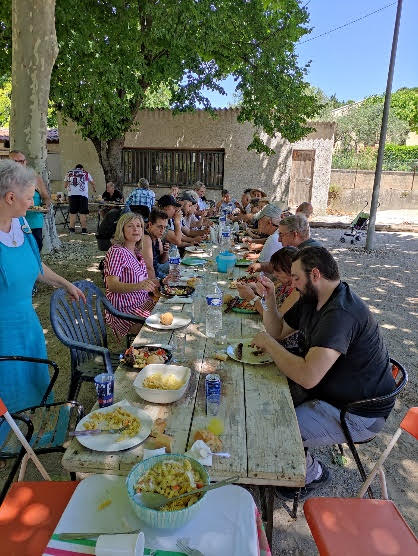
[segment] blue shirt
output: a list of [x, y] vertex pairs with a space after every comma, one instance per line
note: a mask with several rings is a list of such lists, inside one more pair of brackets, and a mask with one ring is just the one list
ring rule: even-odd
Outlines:
[[138, 205], [147, 206], [149, 209], [151, 211], [155, 203], [155, 193], [151, 190], [147, 189], [137, 188], [131, 193], [126, 201], [126, 207], [130, 207], [132, 205]]

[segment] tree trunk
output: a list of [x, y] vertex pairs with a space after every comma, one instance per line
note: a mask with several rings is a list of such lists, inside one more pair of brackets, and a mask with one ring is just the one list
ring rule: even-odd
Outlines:
[[[11, 149], [24, 151], [30, 166], [40, 174], [49, 188], [49, 182], [47, 168], [47, 117], [51, 72], [58, 53], [58, 47], [55, 29], [55, 0], [12, 0], [12, 87], [10, 133]], [[55, 222], [52, 211], [45, 217], [44, 240], [44, 253], [61, 246], [55, 227]]]
[[111, 181], [115, 183], [121, 189], [123, 185], [122, 160], [122, 150], [124, 143], [124, 137], [116, 139], [112, 139], [108, 141], [102, 141], [93, 137], [92, 141], [98, 154], [99, 160], [104, 172], [106, 182]]

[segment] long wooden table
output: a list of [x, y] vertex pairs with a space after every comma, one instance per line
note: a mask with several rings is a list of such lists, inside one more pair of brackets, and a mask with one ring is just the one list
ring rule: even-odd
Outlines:
[[[132, 385], [137, 373], [120, 366], [115, 373], [115, 401], [126, 399], [132, 404], [141, 407], [155, 419], [159, 417], [167, 420], [166, 433], [174, 437], [174, 452], [183, 453], [192, 445], [195, 431], [206, 427], [210, 417], [206, 416], [205, 395], [205, 376], [210, 372], [217, 372], [222, 380], [222, 395], [218, 416], [225, 422], [225, 431], [222, 437], [223, 449], [231, 454], [230, 459], [213, 457], [213, 466], [208, 469], [211, 479], [217, 481], [232, 475], [239, 475], [241, 484], [267, 486], [303, 486], [305, 482], [305, 457], [296, 417], [286, 377], [272, 364], [257, 366], [244, 364], [230, 359], [223, 363], [212, 357], [219, 349], [214, 340], [205, 336], [205, 315], [201, 315], [201, 322], [189, 325], [186, 330], [186, 363], [193, 371], [186, 395], [178, 402], [166, 405], [153, 404], [140, 399]], [[105, 473], [126, 475], [135, 464], [142, 459], [144, 444], [123, 452], [109, 453], [96, 452], [83, 447], [74, 438], [65, 452], [62, 462], [66, 470], [89, 473]], [[260, 316], [230, 312], [223, 315], [223, 332], [230, 338], [251, 338], [263, 327]], [[154, 330], [144, 326], [132, 344], [141, 345], [152, 342], [169, 343], [173, 331]], [[190, 305], [168, 305], [160, 300], [154, 312], [172, 310], [190, 312]], [[225, 275], [214, 273], [224, 291], [236, 294], [236, 290], [229, 290]], [[271, 538], [273, 493], [269, 488], [269, 530], [267, 536]], [[243, 275], [242, 271], [235, 269], [234, 276]]]

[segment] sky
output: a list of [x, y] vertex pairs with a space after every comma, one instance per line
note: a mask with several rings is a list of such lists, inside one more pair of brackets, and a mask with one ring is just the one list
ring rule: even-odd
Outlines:
[[[339, 100], [358, 100], [373, 94], [379, 94], [385, 92], [396, 12], [396, 2], [387, 8], [358, 22], [314, 40], [310, 39], [392, 3], [394, 0], [304, 0], [310, 15], [311, 34], [303, 36], [300, 42], [309, 41], [303, 44], [298, 44], [296, 48], [301, 66], [311, 61], [306, 79], [312, 85], [320, 88], [329, 96], [335, 93]], [[403, 87], [418, 87], [418, 0], [403, 0], [402, 12], [393, 84], [393, 91]], [[222, 108], [233, 102], [234, 84], [231, 77], [223, 82], [227, 95], [223, 96], [217, 93], [207, 92], [214, 107]]]

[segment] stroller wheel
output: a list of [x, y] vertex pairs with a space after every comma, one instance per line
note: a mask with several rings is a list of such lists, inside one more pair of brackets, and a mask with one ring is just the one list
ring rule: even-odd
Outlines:
[[340, 242], [345, 243], [345, 241], [346, 241], [344, 237], [341, 237], [340, 240]]

